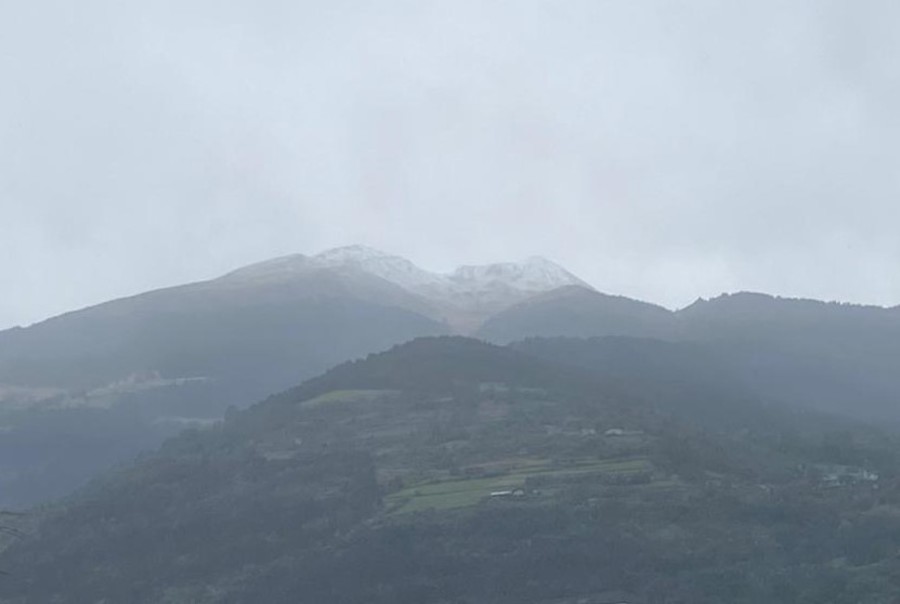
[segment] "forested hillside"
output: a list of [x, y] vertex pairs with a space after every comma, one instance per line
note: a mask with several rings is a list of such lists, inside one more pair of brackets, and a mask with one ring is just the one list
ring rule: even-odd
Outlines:
[[721, 368], [771, 400], [787, 405], [833, 412], [855, 418], [900, 423], [900, 314], [896, 309], [785, 298], [753, 293], [738, 293], [700, 301], [676, 312], [640, 302], [573, 287], [526, 301], [492, 317], [481, 328], [478, 336], [503, 344], [531, 337], [589, 337], [622, 336], [652, 338], [702, 346]]
[[460, 338], [422, 339], [338, 368], [243, 411], [230, 413], [223, 425], [183, 433], [154, 454], [103, 478], [40, 517], [28, 536], [3, 552], [0, 567], [12, 573], [0, 583], [0, 602], [157, 602], [520, 603], [819, 603], [894, 602], [900, 570], [900, 444], [896, 437], [846, 420], [773, 406], [708, 363], [708, 354], [646, 340], [530, 341], [511, 350]]

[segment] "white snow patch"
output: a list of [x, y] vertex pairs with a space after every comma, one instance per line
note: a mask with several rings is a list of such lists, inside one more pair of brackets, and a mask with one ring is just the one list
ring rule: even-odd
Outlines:
[[226, 275], [226, 279], [235, 280], [288, 279], [307, 272], [331, 269], [351, 268], [379, 277], [423, 298], [444, 309], [447, 316], [470, 312], [473, 318], [464, 320], [470, 322], [487, 313], [495, 312], [537, 294], [572, 285], [593, 289], [590, 285], [560, 266], [544, 258], [532, 257], [524, 261], [462, 266], [449, 273], [437, 273], [424, 270], [407, 259], [364, 246], [354, 245], [328, 250], [314, 256], [292, 255], [249, 266]]

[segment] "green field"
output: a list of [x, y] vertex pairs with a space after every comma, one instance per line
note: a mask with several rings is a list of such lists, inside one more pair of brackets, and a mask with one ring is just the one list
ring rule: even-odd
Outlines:
[[302, 402], [300, 406], [306, 408], [313, 408], [321, 405], [346, 402], [354, 403], [359, 402], [368, 402], [379, 398], [392, 392], [388, 390], [334, 390]]
[[606, 460], [584, 460], [563, 464], [547, 460], [522, 459], [520, 466], [502, 475], [443, 481], [419, 484], [388, 495], [385, 500], [390, 513], [407, 513], [430, 509], [445, 510], [476, 505], [495, 491], [511, 490], [524, 487], [526, 479], [537, 477], [551, 477], [562, 482], [568, 477], [575, 477], [591, 474], [603, 475], [632, 474], [652, 471], [652, 466], [646, 458], [629, 458]]

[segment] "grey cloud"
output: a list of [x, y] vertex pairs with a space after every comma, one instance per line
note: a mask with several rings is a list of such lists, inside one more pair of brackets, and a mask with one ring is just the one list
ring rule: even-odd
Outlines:
[[0, 8], [0, 185], [0, 327], [25, 322], [119, 295], [210, 276], [265, 257], [359, 241], [408, 256], [428, 268], [541, 254], [563, 263], [599, 288], [676, 306], [726, 290], [755, 289], [784, 294], [887, 304], [900, 304], [897, 159], [900, 43], [894, 34], [900, 8], [889, 1], [676, 1], [312, 2], [212, 0], [188, 2], [10, 2]]

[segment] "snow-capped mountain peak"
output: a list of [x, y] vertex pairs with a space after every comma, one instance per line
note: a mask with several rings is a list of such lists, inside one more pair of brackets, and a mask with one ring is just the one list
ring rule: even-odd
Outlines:
[[485, 265], [468, 265], [457, 268], [449, 277], [462, 288], [481, 290], [502, 285], [506, 287], [527, 292], [541, 292], [571, 285], [579, 285], [590, 289], [589, 285], [562, 267], [542, 257], [534, 256], [522, 262], [497, 263]]
[[531, 296], [567, 286], [575, 285], [592, 289], [589, 285], [562, 267], [544, 258], [535, 256], [523, 261], [461, 266], [450, 273], [440, 273], [424, 270], [405, 258], [359, 244], [327, 250], [313, 256], [298, 254], [275, 259], [249, 266], [229, 274], [225, 279], [266, 280], [290, 280], [300, 275], [322, 270], [359, 271], [385, 280], [431, 303], [445, 319], [452, 323], [474, 324], [489, 314], [510, 306]]
[[361, 263], [391, 257], [390, 255], [377, 249], [362, 245], [352, 245], [329, 249], [312, 257], [312, 260], [323, 265], [341, 265], [351, 263]]
[[358, 269], [386, 280], [417, 293], [419, 288], [435, 283], [441, 279], [439, 275], [425, 271], [403, 257], [388, 254], [366, 246], [354, 245], [327, 250], [311, 258], [314, 266], [321, 268], [333, 268], [350, 267]]

